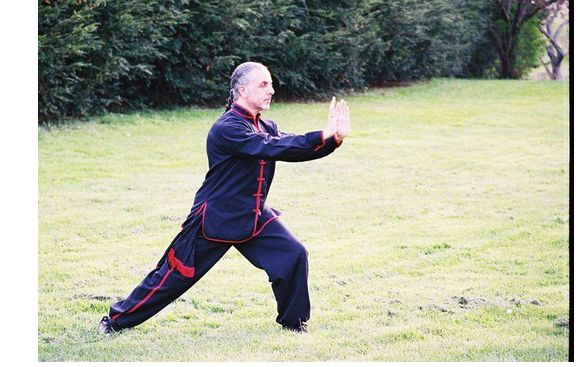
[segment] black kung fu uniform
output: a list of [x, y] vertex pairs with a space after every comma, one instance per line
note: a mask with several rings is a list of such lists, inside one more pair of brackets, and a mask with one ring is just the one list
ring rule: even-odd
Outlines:
[[154, 315], [189, 289], [233, 246], [255, 266], [266, 271], [277, 302], [278, 316], [276, 321], [283, 325], [294, 326], [309, 319], [310, 307], [307, 283], [308, 266], [306, 249], [277, 219], [280, 213], [265, 203], [275, 170], [275, 161], [306, 161], [321, 158], [330, 154], [339, 146], [334, 137], [323, 138], [323, 131], [310, 132], [303, 135], [281, 133], [273, 121], [260, 119], [260, 113], [256, 116], [234, 103], [230, 110], [222, 114], [209, 131], [207, 142], [209, 170], [201, 187], [196, 194], [193, 206], [179, 233], [172, 242], [157, 265], [127, 298], [112, 305], [109, 311], [115, 330], [138, 325]]

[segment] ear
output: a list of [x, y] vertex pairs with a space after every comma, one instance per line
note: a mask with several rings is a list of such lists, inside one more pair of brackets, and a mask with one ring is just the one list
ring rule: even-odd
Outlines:
[[240, 85], [242, 86], [239, 86], [237, 90], [240, 96], [245, 97], [247, 96], [247, 90], [245, 86], [244, 85]]

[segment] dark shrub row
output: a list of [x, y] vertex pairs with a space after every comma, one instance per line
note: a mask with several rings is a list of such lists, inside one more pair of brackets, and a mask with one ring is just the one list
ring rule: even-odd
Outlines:
[[272, 71], [278, 96], [288, 98], [317, 98], [338, 90], [361, 89], [386, 82], [412, 80], [437, 76], [479, 76], [496, 61], [486, 34], [489, 17], [488, 1], [444, 0], [419, 1], [411, 0], [324, 1], [320, 0], [250, 0], [244, 1], [222, 0], [195, 1], [179, 0], [98, 0], [56, 1], [42, 0], [39, 5], [39, 121], [137, 108], [194, 105], [222, 105], [228, 95], [228, 77], [236, 64], [249, 60], [262, 61]]

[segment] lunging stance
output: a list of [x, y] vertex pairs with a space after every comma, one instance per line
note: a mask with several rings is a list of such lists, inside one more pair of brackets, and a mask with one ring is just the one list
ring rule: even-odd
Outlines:
[[266, 271], [277, 302], [278, 315], [276, 321], [286, 329], [298, 332], [307, 332], [305, 322], [310, 318], [310, 305], [307, 280], [308, 274], [307, 250], [277, 219], [280, 213], [265, 203], [273, 179], [276, 161], [298, 162], [322, 158], [332, 153], [350, 132], [349, 109], [344, 101], [331, 101], [327, 126], [324, 130], [310, 132], [300, 135], [281, 132], [274, 121], [261, 119], [261, 111], [269, 109], [274, 92], [271, 75], [264, 65], [248, 61], [238, 66], [232, 74], [230, 95], [225, 112], [218, 118], [209, 131], [207, 139], [207, 150], [209, 170], [201, 187], [197, 193], [191, 210], [180, 231], [167, 249], [157, 265], [133, 291], [127, 298], [112, 305], [108, 316], [104, 316], [99, 325], [100, 332], [109, 333], [138, 325], [150, 318], [193, 286], [233, 246], [256, 267]]

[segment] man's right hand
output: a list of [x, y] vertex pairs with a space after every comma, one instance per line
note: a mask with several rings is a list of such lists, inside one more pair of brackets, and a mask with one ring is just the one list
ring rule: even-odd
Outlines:
[[334, 95], [330, 103], [329, 110], [329, 114], [327, 124], [327, 126], [323, 131], [324, 138], [326, 139], [336, 134], [338, 125], [338, 122], [335, 116], [336, 116], [335, 110], [336, 104], [336, 99]]
[[339, 143], [340, 142], [351, 133], [351, 122], [349, 114], [349, 108], [343, 99], [336, 105], [337, 124], [336, 137]]
[[349, 109], [346, 103], [343, 99], [336, 103], [336, 99], [337, 98], [333, 97], [329, 107], [329, 114], [327, 127], [324, 131], [324, 138], [334, 135], [339, 144], [346, 136], [348, 136], [351, 130], [351, 123], [349, 115]]

